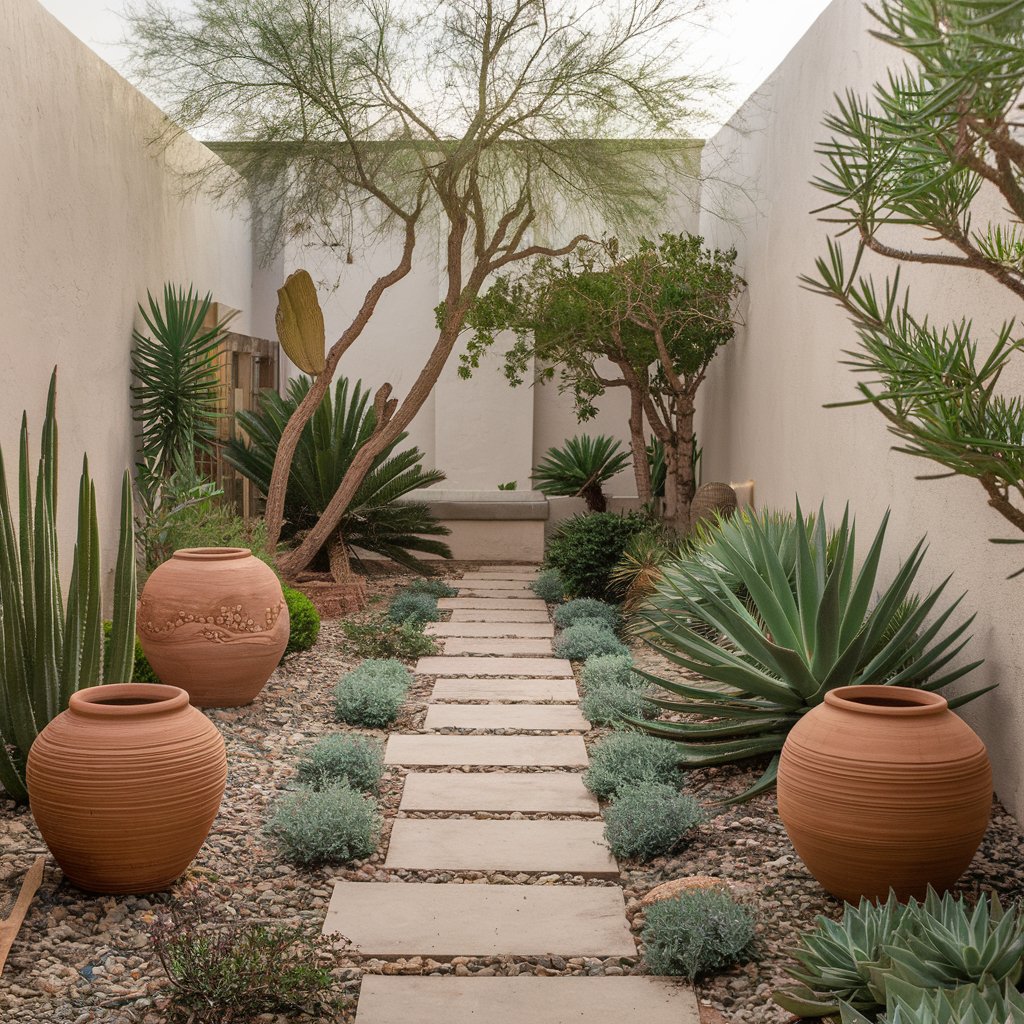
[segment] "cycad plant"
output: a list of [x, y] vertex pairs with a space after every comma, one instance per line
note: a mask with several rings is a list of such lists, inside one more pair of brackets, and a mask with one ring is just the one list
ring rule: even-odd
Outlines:
[[[376, 457], [326, 549], [335, 577], [347, 575], [353, 548], [373, 552], [420, 572], [427, 568], [412, 552], [452, 557], [447, 544], [434, 538], [447, 535], [448, 529], [439, 524], [423, 503], [399, 502], [398, 498], [446, 479], [442, 472], [422, 468], [423, 453], [416, 447], [395, 451], [408, 435], [404, 433]], [[290, 469], [285, 506], [289, 529], [293, 532], [310, 529], [330, 502], [357, 452], [373, 432], [376, 418], [369, 394], [357, 380], [352, 387], [344, 377], [336, 382], [333, 399], [329, 390], [302, 434]], [[225, 458], [265, 494], [269, 486], [278, 444], [287, 422], [311, 387], [311, 378], [304, 376], [290, 380], [286, 397], [269, 390], [261, 393], [258, 410], [237, 413], [237, 419], [248, 440], [232, 440], [225, 448]]]
[[602, 512], [607, 510], [607, 500], [601, 486], [629, 465], [629, 455], [621, 450], [621, 442], [607, 435], [579, 435], [567, 440], [562, 448], [551, 447], [532, 473], [532, 480], [539, 491], [548, 496], [583, 497], [590, 511]]
[[127, 471], [122, 482], [120, 535], [114, 582], [113, 626], [105, 660], [104, 649], [100, 550], [95, 488], [85, 459], [79, 487], [78, 529], [66, 601], [60, 580], [57, 529], [57, 465], [56, 370], [50, 380], [33, 500], [31, 485], [27, 416], [23, 415], [20, 442], [17, 509], [12, 512], [2, 451], [0, 455], [0, 782], [12, 798], [26, 801], [25, 760], [36, 735], [67, 706], [71, 694], [83, 687], [133, 678], [136, 593], [131, 481]]
[[[779, 754], [790, 728], [832, 688], [867, 683], [903, 684], [938, 690], [967, 674], [981, 663], [951, 664], [971, 638], [965, 634], [974, 616], [945, 630], [962, 596], [943, 608], [939, 603], [949, 578], [918, 600], [911, 590], [927, 549], [920, 540], [887, 585], [879, 587], [878, 575], [888, 518], [886, 513], [863, 562], [858, 568], [855, 527], [847, 510], [838, 529], [829, 537], [822, 507], [811, 528], [797, 506], [792, 576], [784, 552], [775, 547], [772, 533], [759, 517], [738, 518], [730, 535], [719, 534], [715, 562], [683, 560], [665, 568], [653, 610], [646, 612], [648, 642], [675, 664], [702, 677], [682, 682], [648, 677], [669, 694], [655, 703], [685, 718], [680, 721], [633, 722], [637, 727], [679, 742], [681, 762], [693, 766], [727, 763], [763, 755], [774, 755], [759, 781], [736, 799], [745, 800], [774, 786]], [[980, 690], [949, 700], [954, 708], [986, 691]]]

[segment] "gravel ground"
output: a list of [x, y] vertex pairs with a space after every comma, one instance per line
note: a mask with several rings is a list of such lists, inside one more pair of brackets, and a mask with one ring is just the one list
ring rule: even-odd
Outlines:
[[[291, 783], [296, 756], [320, 736], [346, 728], [334, 723], [331, 690], [341, 673], [356, 664], [336, 623], [325, 623], [314, 650], [287, 658], [253, 706], [207, 713], [224, 733], [229, 759], [228, 791], [212, 833], [186, 878], [200, 881], [225, 898], [225, 912], [240, 919], [272, 920], [320, 928], [335, 879], [386, 879], [381, 866], [391, 823], [400, 799], [404, 769], [389, 769], [380, 796], [386, 820], [381, 847], [373, 857], [345, 868], [298, 869], [286, 863], [262, 830], [270, 801]], [[785, 947], [821, 913], [837, 916], [840, 904], [820, 890], [796, 858], [768, 796], [723, 811], [715, 802], [745, 788], [762, 769], [756, 766], [696, 770], [688, 776], [688, 787], [715, 813], [680, 853], [645, 864], [624, 863], [622, 877], [630, 920], [639, 929], [644, 919], [638, 900], [657, 883], [690, 875], [713, 875], [728, 880], [736, 895], [754, 908], [759, 920], [757, 945], [750, 962], [697, 985], [703, 1001], [733, 1022], [782, 1022], [788, 1015], [770, 1005], [770, 990], [784, 978]], [[146, 928], [166, 896], [91, 898], [66, 885], [52, 861], [0, 981], [0, 1019], [12, 1023], [161, 1022], [167, 983], [150, 950]], [[643, 974], [641, 958], [460, 958], [443, 963], [419, 957], [385, 962], [342, 953], [336, 973], [354, 990], [361, 972], [474, 975]], [[1009, 896], [1024, 896], [1020, 827], [998, 804], [984, 844], [961, 886], [968, 893], [989, 887]], [[45, 849], [28, 811], [0, 800], [0, 914], [5, 890], [13, 894], [26, 867]], [[401, 872], [420, 881], [601, 885], [616, 884], [572, 876]], [[418, 680], [397, 730], [419, 730], [432, 680]], [[371, 579], [371, 614], [407, 579], [395, 574]], [[652, 654], [637, 652], [653, 670]], [[351, 1010], [335, 1020], [351, 1022]], [[523, 817], [481, 813], [481, 817]], [[586, 737], [595, 741], [606, 729]]]

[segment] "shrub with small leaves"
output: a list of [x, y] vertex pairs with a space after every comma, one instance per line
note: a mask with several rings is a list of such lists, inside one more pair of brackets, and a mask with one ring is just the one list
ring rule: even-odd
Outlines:
[[556, 609], [553, 616], [555, 624], [561, 628], [567, 628], [584, 618], [595, 618], [602, 619], [612, 631], [618, 628], [620, 621], [620, 614], [617, 607], [607, 602], [591, 598], [578, 598], [568, 602]]
[[605, 835], [612, 853], [617, 857], [645, 861], [671, 852], [680, 846], [694, 827], [704, 820], [704, 813], [698, 801], [692, 796], [664, 783], [648, 783], [640, 786], [621, 787], [605, 812]]
[[558, 570], [564, 582], [567, 593], [575, 597], [602, 598], [609, 595], [612, 574], [631, 538], [649, 527], [649, 522], [644, 516], [634, 513], [622, 515], [606, 511], [570, 517], [558, 525], [548, 545], [545, 559], [547, 566]]
[[448, 598], [457, 596], [458, 590], [442, 579], [436, 578], [418, 578], [414, 580], [407, 586], [406, 590], [415, 593], [427, 594], [436, 598]]
[[582, 777], [588, 789], [600, 798], [611, 797], [625, 787], [656, 783], [677, 784], [681, 778], [677, 749], [674, 743], [635, 731], [617, 731], [605, 737], [590, 749], [590, 766]]
[[372, 737], [348, 734], [335, 734], [324, 737], [315, 744], [297, 764], [297, 775], [300, 782], [318, 790], [338, 782], [346, 782], [354, 789], [364, 792], [376, 792], [384, 772], [383, 743]]
[[546, 569], [539, 573], [536, 579], [529, 585], [531, 590], [539, 597], [549, 603], [561, 603], [564, 599], [564, 584], [558, 571], [554, 569]]
[[438, 649], [436, 643], [423, 632], [422, 625], [414, 622], [393, 623], [382, 617], [365, 622], [342, 621], [341, 625], [353, 653], [358, 657], [371, 658], [400, 658], [408, 660], [436, 654]]
[[411, 674], [399, 661], [392, 659], [369, 659], [342, 677], [334, 689], [336, 715], [339, 720], [354, 725], [375, 728], [383, 728], [394, 722], [405, 699], [412, 679]]
[[351, 788], [347, 783], [338, 782], [318, 790], [308, 787], [302, 787], [279, 798], [266, 831], [278, 841], [287, 859], [299, 865], [342, 864], [369, 857], [376, 849], [379, 841], [382, 818], [375, 800]]
[[647, 909], [642, 936], [645, 948], [645, 960], [652, 974], [662, 976], [681, 976], [693, 980], [743, 959], [754, 938], [755, 922], [750, 911], [736, 902], [728, 893], [719, 889], [706, 889], [684, 893], [678, 897], [657, 902]]
[[315, 643], [319, 634], [321, 623], [320, 615], [313, 603], [305, 593], [289, 587], [282, 587], [289, 613], [290, 621], [289, 638], [285, 654], [309, 650]]
[[644, 679], [633, 671], [633, 660], [631, 654], [622, 654], [597, 655], [588, 659], [582, 670], [582, 684], [585, 690], [596, 687], [613, 686], [640, 690], [645, 684]]
[[556, 656], [573, 660], [585, 660], [593, 656], [608, 655], [628, 655], [628, 648], [615, 635], [604, 620], [595, 618], [582, 618], [561, 632], [554, 642], [553, 649]]
[[410, 622], [419, 625], [440, 619], [437, 598], [427, 593], [407, 590], [396, 595], [392, 600], [388, 610], [387, 617], [391, 622], [400, 623]]
[[588, 685], [579, 703], [580, 710], [584, 718], [596, 725], [618, 725], [625, 719], [639, 719], [652, 716], [657, 709], [645, 700], [642, 691], [636, 688], [615, 683], [602, 683]]

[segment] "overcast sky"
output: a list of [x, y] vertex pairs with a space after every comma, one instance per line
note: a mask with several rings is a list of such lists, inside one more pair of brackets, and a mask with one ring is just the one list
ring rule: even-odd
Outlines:
[[[732, 82], [729, 106], [735, 110], [778, 64], [816, 18], [828, 5], [831, 0], [719, 0], [714, 26], [694, 49], [700, 58], [722, 71]], [[43, 4], [73, 32], [116, 68], [124, 55], [119, 43], [123, 33], [120, 15], [124, 0], [40, 0]], [[187, 7], [190, 0], [174, 0], [179, 6]]]

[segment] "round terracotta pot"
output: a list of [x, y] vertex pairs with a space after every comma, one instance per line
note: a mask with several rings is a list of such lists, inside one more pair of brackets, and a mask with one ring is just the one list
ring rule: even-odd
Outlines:
[[283, 655], [289, 636], [289, 615], [280, 583], [271, 569], [244, 548], [199, 548], [178, 550], [149, 576], [140, 598], [137, 631], [146, 657], [160, 681], [186, 689], [192, 704], [199, 707], [227, 707], [248, 704], [258, 695]]
[[26, 767], [31, 810], [45, 841], [68, 879], [79, 888], [98, 893], [148, 893], [168, 888], [191, 863], [205, 839], [218, 810], [226, 783], [226, 754], [221, 734], [202, 714], [189, 705], [188, 696], [181, 688], [152, 684], [113, 684], [88, 688], [72, 694], [68, 709], [51, 721], [32, 744]]
[[807, 713], [790, 732], [782, 752], [778, 772], [778, 810], [798, 855], [826, 891], [855, 904], [860, 898], [885, 899], [892, 888], [900, 899], [923, 898], [929, 884], [941, 891], [951, 886], [967, 868], [987, 827], [992, 801], [992, 772], [984, 743], [938, 693], [894, 686], [867, 685], [839, 688], [827, 693], [823, 703]]

